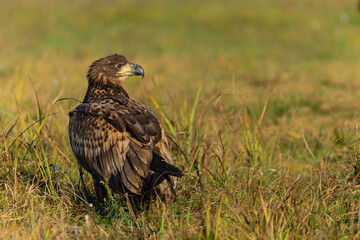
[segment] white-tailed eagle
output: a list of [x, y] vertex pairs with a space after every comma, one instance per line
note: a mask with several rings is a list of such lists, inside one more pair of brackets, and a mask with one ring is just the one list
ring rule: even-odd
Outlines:
[[115, 54], [97, 60], [92, 63], [87, 74], [88, 82], [88, 88], [83, 103], [70, 112], [69, 133], [71, 146], [79, 164], [92, 175], [97, 196], [101, 203], [108, 194], [103, 183], [107, 183], [111, 190], [115, 193], [126, 193], [140, 196], [148, 192], [157, 193], [167, 202], [172, 202], [175, 198], [176, 177], [182, 177], [182, 172], [174, 165], [163, 128], [150, 108], [129, 98], [128, 94], [122, 86], [123, 82], [131, 76], [138, 75], [144, 76], [144, 71], [139, 65], [131, 63], [122, 55]]

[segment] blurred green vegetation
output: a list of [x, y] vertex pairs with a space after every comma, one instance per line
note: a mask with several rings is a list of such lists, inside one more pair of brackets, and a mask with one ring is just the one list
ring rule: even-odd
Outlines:
[[[358, 126], [360, 77], [360, 14], [355, 0], [335, 1], [286, 0], [166, 1], [162, 0], [106, 1], [38, 0], [0, 1], [0, 134], [1, 158], [4, 163], [0, 170], [0, 230], [6, 239], [35, 238], [172, 238], [229, 239], [240, 238], [292, 239], [301, 238], [357, 238], [359, 234], [359, 176]], [[166, 129], [175, 159], [186, 174], [180, 181], [178, 201], [171, 206], [164, 206], [158, 199], [145, 208], [136, 211], [137, 219], [133, 223], [127, 204], [121, 196], [112, 197], [105, 207], [106, 214], [102, 215], [88, 205], [95, 197], [88, 177], [85, 182], [91, 194], [86, 194], [79, 181], [76, 161], [69, 147], [67, 132], [68, 112], [79, 103], [72, 100], [56, 101], [61, 98], [83, 99], [87, 85], [85, 77], [87, 68], [95, 59], [118, 52], [145, 68], [145, 80], [133, 78], [124, 84], [133, 99], [152, 107]]]

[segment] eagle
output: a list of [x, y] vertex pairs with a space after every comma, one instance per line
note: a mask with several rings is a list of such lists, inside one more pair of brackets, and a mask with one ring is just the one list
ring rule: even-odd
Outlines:
[[83, 102], [69, 113], [69, 135], [71, 147], [79, 165], [91, 174], [96, 194], [99, 201], [103, 203], [108, 194], [107, 185], [113, 193], [125, 194], [141, 197], [148, 193], [155, 194], [166, 202], [173, 202], [176, 197], [175, 189], [177, 177], [183, 177], [182, 171], [175, 167], [164, 130], [152, 110], [147, 106], [131, 99], [121, 84], [131, 76], [144, 76], [144, 71], [142, 67], [129, 61], [123, 55], [115, 54], [95, 60], [90, 66], [87, 74], [88, 88]]

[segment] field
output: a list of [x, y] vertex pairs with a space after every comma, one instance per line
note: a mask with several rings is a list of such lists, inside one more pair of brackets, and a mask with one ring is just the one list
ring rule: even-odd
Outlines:
[[[36, 1], [17, 0], [0, 2], [0, 157], [2, 161], [0, 169], [0, 239], [299, 239], [360, 239], [360, 152], [359, 147], [360, 67], [360, 15], [356, 1], [266, 0], [188, 1], [143, 0], [129, 1], [44, 0]], [[125, 83], [125, 88], [132, 98], [151, 107], [164, 126], [176, 164], [186, 175], [179, 180], [177, 201], [171, 205], [165, 205], [157, 198], [143, 206], [130, 209], [123, 196], [110, 196], [101, 213], [96, 207], [96, 196], [89, 176], [85, 175], [85, 188], [81, 182], [76, 160], [70, 148], [68, 137], [68, 112], [80, 103], [88, 86], [85, 77], [89, 64], [98, 58], [120, 52], [145, 69], [145, 79], [132, 78]]]

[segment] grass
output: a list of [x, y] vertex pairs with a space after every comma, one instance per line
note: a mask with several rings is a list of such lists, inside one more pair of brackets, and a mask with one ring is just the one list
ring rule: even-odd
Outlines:
[[[0, 138], [2, 166], [0, 170], [0, 230], [2, 239], [116, 239], [120, 238], [187, 239], [357, 239], [360, 235], [359, 205], [360, 167], [359, 132], [358, 127], [360, 76], [358, 51], [360, 51], [359, 32], [360, 17], [355, 1], [266, 1], [239, 1], [231, 0], [221, 3], [216, 1], [170, 2], [161, 0], [151, 1], [43, 1], [30, 1], [0, 2], [0, 87]], [[116, 52], [122, 53], [145, 69], [146, 75], [144, 81], [134, 78], [125, 83], [125, 87], [134, 99], [152, 107], [166, 130], [176, 164], [185, 172], [178, 185], [178, 200], [168, 207], [156, 199], [132, 213], [124, 197], [116, 195], [109, 198], [102, 213], [94, 208], [95, 196], [89, 176], [85, 176], [85, 189], [81, 184], [76, 160], [71, 151], [67, 134], [68, 112], [79, 103], [69, 98], [81, 100], [86, 90], [85, 75], [89, 64], [96, 59]]]

